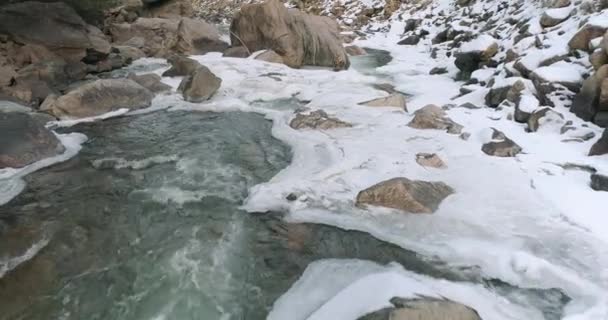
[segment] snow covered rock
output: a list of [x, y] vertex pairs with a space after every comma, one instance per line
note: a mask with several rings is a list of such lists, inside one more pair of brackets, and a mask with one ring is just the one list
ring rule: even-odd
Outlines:
[[520, 96], [517, 102], [515, 107], [514, 118], [515, 121], [521, 123], [527, 123], [531, 115], [535, 111], [539, 108], [540, 104], [537, 98], [532, 95], [528, 94]]
[[407, 106], [406, 99], [404, 95], [399, 93], [393, 93], [388, 96], [374, 99], [367, 101], [359, 103], [361, 105], [373, 107], [394, 107], [402, 109], [407, 111]]
[[447, 130], [448, 133], [455, 134], [461, 134], [463, 127], [449, 118], [443, 109], [435, 105], [428, 105], [414, 112], [414, 117], [408, 125], [410, 127], [417, 129], [432, 129]]
[[72, 90], [60, 97], [52, 103], [51, 110], [52, 114], [60, 118], [79, 118], [96, 116], [123, 108], [134, 109], [144, 108], [150, 106], [154, 94], [134, 81], [127, 79], [102, 79], [87, 83]]
[[583, 78], [577, 67], [564, 62], [561, 62], [548, 66], [537, 68], [532, 72], [531, 77], [535, 85], [536, 89], [540, 92], [539, 88], [544, 84], [550, 83], [551, 84], [559, 84], [574, 92], [579, 91]]
[[401, 45], [415, 45], [419, 43], [420, 41], [420, 37], [417, 35], [411, 35], [401, 40], [396, 44]]
[[603, 133], [599, 140], [591, 147], [589, 154], [589, 156], [594, 156], [608, 154], [608, 129], [605, 129]]
[[55, 135], [29, 113], [19, 112], [0, 112], [0, 169], [8, 167], [12, 167], [19, 168], [43, 159], [57, 155], [64, 151], [64, 147]]
[[177, 90], [182, 93], [185, 100], [191, 102], [202, 102], [211, 98], [214, 93], [221, 87], [222, 80], [213, 73], [206, 67], [202, 65], [192, 73], [184, 78], [181, 82]]
[[456, 57], [455, 64], [462, 73], [462, 78], [468, 78], [472, 72], [480, 68], [483, 63], [487, 63], [498, 51], [498, 44], [494, 38], [488, 35], [481, 35], [472, 41], [463, 43], [460, 48], [459, 51], [455, 56]]
[[481, 320], [481, 318], [475, 310], [467, 306], [450, 300], [426, 297], [412, 299], [394, 298], [390, 300], [394, 307], [385, 308], [359, 318], [358, 320], [449, 320]]
[[520, 95], [526, 92], [534, 92], [532, 81], [523, 78], [513, 77], [496, 81], [486, 95], [485, 99], [487, 106], [494, 108], [498, 107], [502, 102], [506, 100], [515, 104], [518, 100]]
[[507, 137], [504, 133], [496, 129], [492, 128], [491, 140], [488, 142], [482, 145], [482, 151], [488, 155], [492, 156], [501, 157], [514, 157], [522, 151], [522, 148], [513, 141]]
[[590, 183], [591, 188], [597, 191], [608, 191], [608, 176], [596, 173], [591, 175], [591, 185]]
[[194, 60], [184, 56], [180, 55], [173, 55], [166, 60], [171, 64], [171, 68], [163, 73], [162, 76], [165, 77], [186, 76], [192, 73], [202, 65], [200, 63]]
[[348, 56], [342, 44], [339, 31], [338, 24], [332, 18], [309, 15], [297, 10], [288, 10], [279, 0], [269, 0], [263, 3], [243, 5], [232, 21], [230, 28], [232, 46], [242, 45], [252, 52], [267, 49], [273, 50], [281, 55], [285, 64], [294, 68], [298, 68], [307, 65], [329, 67], [339, 70], [347, 69], [350, 64]]
[[540, 19], [540, 23], [543, 27], [548, 28], [553, 27], [561, 23], [569, 18], [571, 13], [573, 9], [569, 7], [565, 7], [561, 8], [554, 8], [546, 10], [543, 14]]
[[420, 165], [424, 167], [443, 168], [447, 167], [446, 166], [442, 159], [436, 154], [434, 153], [418, 153], [416, 156], [416, 162]]
[[290, 126], [294, 129], [317, 129], [326, 130], [330, 129], [352, 127], [352, 125], [339, 119], [334, 117], [330, 117], [325, 111], [321, 110], [317, 110], [308, 114], [298, 113], [294, 119], [290, 122]]
[[527, 122], [528, 126], [528, 130], [531, 132], [535, 132], [539, 130], [540, 126], [549, 123], [555, 124], [561, 127], [564, 122], [564, 118], [563, 115], [556, 111], [551, 108], [546, 107], [532, 113], [529, 118]]
[[356, 205], [363, 208], [367, 205], [378, 206], [396, 209], [411, 213], [432, 213], [436, 211], [443, 200], [455, 192], [453, 189], [444, 183], [440, 182], [431, 182], [410, 180], [406, 178], [396, 178], [381, 182], [362, 191], [356, 196]]

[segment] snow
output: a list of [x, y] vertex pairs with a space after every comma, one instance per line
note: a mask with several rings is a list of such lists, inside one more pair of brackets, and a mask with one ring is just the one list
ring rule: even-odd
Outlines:
[[582, 75], [578, 68], [574, 65], [563, 62], [563, 63], [554, 64], [552, 65], [535, 69], [533, 73], [541, 79], [548, 82], [565, 83], [582, 83], [583, 79]]
[[497, 44], [496, 39], [488, 35], [484, 34], [479, 36], [472, 41], [463, 43], [460, 48], [460, 52], [478, 52], [487, 50], [490, 47], [495, 44]]
[[531, 113], [535, 111], [540, 105], [540, 103], [537, 98], [533, 95], [529, 94], [526, 94], [521, 96], [518, 104], [518, 108], [522, 111], [527, 113]]
[[595, 26], [603, 28], [608, 28], [608, 15], [606, 15], [607, 11], [604, 11], [598, 14], [591, 16], [587, 22], [588, 25]]
[[482, 68], [484, 69], [479, 69], [475, 71], [471, 74], [471, 79], [476, 79], [481, 82], [486, 82], [490, 80], [493, 76], [496, 71], [496, 69], [492, 68]]
[[570, 15], [572, 13], [573, 9], [572, 7], [566, 7], [562, 8], [556, 8], [546, 9], [545, 14], [553, 19], [558, 20], [563, 20], [567, 19]]

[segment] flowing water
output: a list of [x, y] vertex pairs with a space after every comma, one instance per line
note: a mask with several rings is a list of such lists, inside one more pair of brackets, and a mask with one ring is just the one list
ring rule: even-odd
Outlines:
[[[365, 233], [312, 224], [292, 224], [281, 221], [280, 213], [248, 214], [238, 209], [250, 187], [270, 179], [290, 162], [290, 149], [271, 136], [271, 123], [258, 114], [240, 112], [222, 113], [171, 111], [158, 112], [80, 125], [67, 130], [86, 134], [89, 139], [78, 156], [68, 161], [26, 176], [27, 188], [22, 194], [0, 209], [0, 295], [0, 319], [197, 319], [214, 320], [243, 319], [252, 320], [265, 319], [275, 300], [289, 289], [311, 262], [329, 258], [365, 259], [385, 264], [394, 261], [415, 272], [449, 280], [481, 283], [509, 300], [542, 309], [547, 319], [559, 319], [567, 298], [557, 290], [527, 290], [515, 288], [497, 280], [484, 279], [469, 270], [459, 270], [438, 261], [378, 240]], [[386, 53], [354, 62], [356, 68], [387, 63]]]

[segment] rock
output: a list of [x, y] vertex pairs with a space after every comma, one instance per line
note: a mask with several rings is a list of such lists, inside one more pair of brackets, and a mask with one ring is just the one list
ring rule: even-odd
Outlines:
[[448, 73], [448, 72], [447, 68], [443, 67], [433, 67], [429, 72], [430, 75], [444, 74]]
[[359, 105], [374, 107], [394, 107], [402, 109], [407, 111], [407, 106], [406, 99], [404, 95], [399, 93], [393, 93], [388, 96], [374, 99], [367, 101], [359, 103]]
[[61, 2], [47, 3], [32, 1], [28, 1], [6, 5], [0, 8], [0, 33], [8, 35], [10, 39], [22, 44], [29, 44], [44, 47], [68, 62], [78, 62], [86, 58], [94, 62], [105, 57], [110, 51], [110, 45], [101, 31], [93, 26], [87, 25], [74, 9]]
[[222, 52], [229, 46], [220, 39], [219, 32], [211, 25], [201, 20], [188, 18], [174, 19], [152, 18], [139, 18], [133, 24], [125, 23], [116, 23], [109, 26], [108, 30], [115, 42], [119, 44], [126, 45], [130, 43], [134, 38], [143, 39], [143, 44], [142, 49], [148, 56], [165, 57], [173, 53], [190, 55], [197, 54], [204, 54], [213, 51], [218, 51]]
[[594, 70], [598, 70], [603, 65], [608, 63], [608, 57], [605, 50], [603, 49], [596, 49], [589, 57], [589, 61], [594, 68]]
[[186, 76], [191, 74], [202, 65], [198, 62], [185, 56], [179, 55], [174, 55], [167, 59], [170, 64], [171, 64], [171, 68], [163, 73], [162, 76], [165, 77]]
[[185, 0], [157, 1], [158, 0], [146, 0], [143, 2], [147, 5], [143, 13], [146, 17], [163, 18], [172, 19], [184, 17], [192, 17], [194, 14], [194, 9], [191, 1]]
[[401, 45], [415, 45], [419, 43], [420, 39], [420, 37], [416, 35], [411, 35], [401, 40], [396, 44]]
[[513, 141], [508, 138], [500, 131], [496, 129], [492, 128], [493, 132], [491, 138], [493, 139], [489, 142], [485, 143], [482, 147], [482, 151], [488, 155], [492, 156], [501, 157], [513, 157], [521, 152], [522, 148]]
[[211, 98], [214, 93], [220, 88], [222, 80], [214, 74], [206, 67], [202, 65], [191, 74], [185, 77], [180, 84], [178, 90], [183, 94], [184, 100], [195, 103], [202, 102]]
[[458, 53], [454, 56], [456, 57], [455, 64], [461, 72], [463, 78], [468, 79], [468, 78], [472, 72], [480, 68], [483, 63], [488, 63], [493, 56], [498, 52], [498, 44], [494, 38], [488, 35], [481, 35], [471, 41], [463, 43], [460, 48]]
[[467, 306], [450, 300], [428, 297], [422, 297], [420, 298], [395, 298], [391, 299], [392, 307], [379, 310], [359, 318], [358, 320], [450, 320], [482, 320], [477, 311]]
[[512, 78], [507, 78], [511, 81], [506, 81], [498, 83], [495, 83], [489, 91], [485, 98], [486, 104], [488, 106], [494, 108], [498, 107], [502, 102], [506, 100], [513, 103], [516, 103], [523, 92], [527, 90], [526, 82], [531, 86], [532, 86], [529, 80], [524, 79]]
[[418, 153], [416, 156], [416, 162], [420, 165], [426, 167], [441, 168], [445, 168], [446, 166], [444, 162], [442, 160], [437, 154], [433, 153]]
[[[273, 50], [281, 55], [285, 64], [295, 69], [305, 65], [331, 67], [335, 70], [347, 69], [350, 64], [347, 53], [342, 45], [338, 25], [332, 18], [308, 15], [297, 10], [289, 10], [278, 0], [269, 0], [263, 3], [243, 5], [232, 21], [230, 29], [231, 33], [231, 42], [233, 46], [245, 46], [251, 52], [267, 49]], [[260, 21], [265, 21], [261, 25]]]
[[396, 178], [381, 182], [362, 191], [357, 196], [356, 201], [356, 205], [360, 207], [367, 205], [379, 206], [396, 209], [411, 213], [432, 213], [436, 211], [443, 200], [450, 195], [454, 193], [453, 189], [444, 183], [440, 182], [436, 182], [416, 181], [405, 178]]
[[169, 91], [171, 91], [172, 87], [166, 84], [161, 82], [161, 77], [158, 75], [153, 73], [138, 75], [130, 73], [127, 78], [134, 81], [143, 87], [154, 93], [159, 93]]
[[608, 154], [608, 129], [605, 129], [601, 137], [594, 144], [591, 148], [588, 155], [590, 156], [594, 156]]
[[448, 117], [443, 109], [435, 105], [428, 105], [414, 112], [414, 119], [407, 126], [418, 129], [432, 129], [447, 130], [448, 133], [455, 134], [460, 134], [463, 128], [461, 125], [454, 122]]
[[121, 59], [123, 65], [128, 65], [134, 61], [145, 57], [145, 53], [143, 51], [136, 47], [125, 45], [121, 45], [112, 47], [112, 51], [118, 55]]
[[56, 116], [60, 118], [79, 118], [95, 116], [99, 115], [122, 108], [135, 109], [144, 108], [150, 106], [153, 95], [150, 91], [133, 81], [126, 79], [104, 79], [86, 83], [80, 86], [57, 99], [52, 105], [51, 111]]
[[15, 78], [17, 75], [16, 69], [14, 66], [10, 65], [3, 65], [5, 66], [0, 66], [0, 88], [2, 87], [9, 86], [14, 83]]
[[543, 108], [536, 111], [531, 114], [527, 122], [528, 126], [528, 130], [531, 132], [536, 132], [540, 127], [540, 125], [546, 122], [563, 122], [564, 116], [551, 108]]
[[554, 8], [546, 10], [543, 14], [540, 19], [540, 23], [542, 27], [549, 28], [553, 27], [559, 24], [568, 19], [573, 9], [566, 7], [562, 8]]
[[608, 111], [599, 111], [595, 116], [593, 122], [597, 125], [604, 128], [608, 128]]
[[601, 82], [600, 87], [600, 91], [598, 109], [600, 111], [608, 111], [608, 78], [604, 78]]
[[367, 55], [368, 53], [362, 48], [358, 46], [354, 45], [349, 45], [351, 46], [346, 46], [345, 49], [348, 55], [353, 56]]
[[580, 118], [586, 121], [591, 121], [599, 110], [599, 100], [601, 92], [601, 86], [605, 78], [608, 78], [608, 65], [605, 65], [595, 72], [595, 74], [583, 81], [582, 88], [574, 97], [570, 110]]
[[593, 190], [600, 191], [608, 191], [608, 176], [596, 173], [591, 175], [591, 183], [590, 185]]
[[592, 39], [603, 36], [606, 31], [606, 28], [602, 26], [599, 26], [587, 23], [580, 29], [577, 32], [569, 42], [568, 45], [572, 50], [589, 50], [589, 44]]
[[560, 8], [567, 7], [571, 5], [571, 0], [556, 0], [550, 5], [552, 9], [553, 8]]
[[21, 112], [4, 112], [0, 114], [0, 169], [8, 167], [20, 168], [40, 160], [60, 154], [64, 151], [64, 147], [55, 135], [49, 130], [45, 128], [43, 124], [36, 120], [30, 114]]
[[250, 52], [245, 47], [241, 46], [236, 46], [238, 47], [232, 47], [227, 49], [223, 54], [224, 57], [245, 58], [249, 57], [250, 56]]
[[521, 123], [527, 123], [532, 113], [536, 111], [540, 105], [538, 99], [532, 95], [521, 95], [516, 103], [514, 114], [514, 121]]
[[290, 122], [290, 126], [294, 129], [317, 129], [326, 130], [330, 129], [352, 127], [350, 123], [345, 122], [333, 117], [330, 117], [325, 111], [321, 110], [317, 110], [308, 114], [298, 113], [294, 119]]
[[420, 25], [422, 21], [421, 19], [407, 19], [406, 22], [403, 33], [411, 32], [416, 30]]
[[278, 54], [272, 50], [266, 50], [254, 58], [257, 60], [265, 61], [271, 63], [283, 64], [283, 58]]

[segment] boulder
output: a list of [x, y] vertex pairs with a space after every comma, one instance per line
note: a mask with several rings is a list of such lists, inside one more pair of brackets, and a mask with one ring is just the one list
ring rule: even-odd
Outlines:
[[431, 182], [410, 180], [406, 178], [400, 177], [381, 182], [362, 191], [356, 196], [356, 205], [363, 208], [367, 205], [378, 206], [395, 209], [410, 213], [432, 213], [436, 211], [443, 200], [455, 192], [450, 186], [440, 182]]
[[120, 45], [112, 47], [112, 52], [118, 55], [121, 59], [123, 65], [128, 65], [134, 61], [145, 57], [145, 53], [137, 47], [126, 45]]
[[230, 27], [231, 35], [231, 42], [233, 46], [244, 46], [251, 52], [267, 49], [275, 51], [282, 57], [285, 64], [294, 68], [299, 68], [306, 65], [327, 67], [331, 67], [335, 70], [347, 69], [350, 64], [348, 56], [342, 44], [337, 23], [332, 18], [309, 15], [295, 9], [289, 10], [278, 0], [269, 0], [263, 3], [243, 5], [238, 13], [236, 13]]
[[523, 82], [527, 80], [517, 80], [515, 81], [498, 83], [493, 86], [488, 92], [485, 98], [486, 104], [490, 107], [495, 108], [499, 106], [502, 102], [506, 100], [513, 103], [516, 103], [521, 95], [527, 88], [525, 82]]
[[133, 81], [128, 79], [101, 79], [81, 85], [75, 89], [60, 97], [54, 102], [50, 108], [52, 113], [59, 118], [79, 118], [95, 116], [99, 115], [122, 108], [135, 109], [144, 108], [150, 106], [153, 96], [150, 91]]
[[245, 47], [241, 46], [237, 46], [235, 47], [231, 47], [224, 51], [223, 55], [224, 57], [245, 58], [249, 57], [251, 53]]
[[401, 45], [415, 45], [419, 43], [420, 41], [420, 37], [416, 35], [411, 35], [401, 40], [396, 44]]
[[594, 68], [594, 70], [598, 70], [603, 65], [608, 63], [608, 56], [603, 48], [602, 48], [595, 50], [589, 57], [589, 61]]
[[135, 38], [144, 40], [142, 49], [148, 56], [165, 57], [174, 53], [190, 55], [199, 54], [204, 54], [213, 51], [223, 51], [229, 46], [221, 40], [218, 31], [211, 25], [201, 20], [188, 18], [174, 19], [152, 18], [139, 18], [133, 23], [117, 23], [109, 25], [108, 30], [114, 41], [119, 44], [126, 45]]
[[367, 101], [359, 103], [361, 105], [373, 107], [394, 107], [402, 109], [407, 111], [407, 106], [406, 99], [404, 95], [399, 93], [393, 93], [388, 96], [374, 99]]
[[592, 39], [597, 38], [603, 36], [606, 31], [606, 27], [599, 25], [595, 25], [591, 23], [587, 23], [580, 29], [577, 32], [571, 39], [568, 44], [569, 48], [573, 50], [589, 50], [589, 44]]
[[564, 116], [551, 108], [546, 107], [533, 112], [530, 116], [527, 122], [528, 126], [528, 131], [535, 132], [539, 129], [541, 125], [548, 122], [559, 123], [564, 122]]
[[463, 127], [447, 117], [446, 112], [441, 108], [435, 105], [428, 105], [414, 112], [414, 118], [407, 126], [418, 129], [432, 129], [447, 130], [448, 133], [455, 134], [461, 134]]
[[498, 44], [494, 38], [488, 35], [481, 35], [471, 41], [462, 44], [455, 56], [456, 57], [455, 64], [461, 72], [461, 77], [466, 79], [470, 76], [472, 72], [480, 68], [483, 64], [487, 64], [498, 51]]
[[351, 46], [346, 46], [345, 49], [348, 55], [352, 56], [356, 56], [367, 55], [368, 53], [362, 48], [358, 46], [354, 45], [349, 45]]
[[443, 67], [433, 67], [429, 72], [430, 75], [435, 75], [444, 74], [448, 73], [448, 72], [447, 68]]
[[555, 26], [561, 23], [569, 18], [572, 11], [572, 9], [568, 7], [561, 8], [555, 8], [547, 9], [543, 14], [540, 19], [540, 25], [546, 28], [550, 28]]
[[172, 87], [166, 84], [161, 82], [161, 78], [158, 74], [150, 73], [141, 75], [137, 75], [132, 73], [127, 76], [127, 78], [134, 81], [143, 87], [154, 93], [159, 93], [169, 91], [171, 91]]
[[580, 118], [586, 121], [592, 121], [599, 109], [599, 103], [601, 92], [601, 87], [603, 82], [608, 76], [608, 65], [604, 65], [591, 76], [585, 80], [583, 82], [581, 90], [575, 95], [570, 110]]
[[298, 113], [294, 119], [290, 122], [290, 126], [294, 129], [317, 129], [326, 130], [330, 129], [352, 127], [352, 125], [339, 119], [334, 117], [330, 117], [325, 111], [321, 110], [317, 110], [308, 114]]
[[436, 154], [434, 153], [418, 153], [416, 156], [416, 162], [420, 165], [424, 167], [443, 168], [447, 167], [446, 166], [442, 159]]
[[513, 141], [508, 138], [504, 133], [496, 129], [492, 128], [492, 133], [491, 138], [492, 140], [482, 145], [482, 151], [488, 155], [492, 156], [501, 157], [513, 157], [521, 152], [522, 148]]
[[421, 297], [419, 298], [392, 298], [390, 303], [394, 306], [376, 311], [359, 318], [358, 320], [450, 320], [482, 320], [477, 311], [467, 306], [444, 298]]
[[195, 103], [202, 102], [211, 98], [214, 93], [220, 88], [222, 80], [214, 74], [206, 67], [201, 65], [191, 74], [185, 77], [180, 84], [178, 90], [183, 94], [184, 100]]
[[56, 156], [64, 151], [64, 147], [53, 132], [44, 127], [44, 124], [38, 121], [28, 113], [18, 112], [0, 112], [0, 169], [8, 167], [20, 168], [45, 158]]
[[170, 19], [173, 18], [190, 17], [194, 16], [194, 10], [193, 6], [192, 1], [184, 0], [173, 0], [169, 1], [155, 0], [144, 0], [145, 7], [142, 13], [145, 17], [162, 18], [166, 18]]
[[265, 61], [271, 63], [283, 64], [283, 58], [273, 50], [266, 50], [255, 57], [256, 61], [257, 60]]
[[539, 107], [540, 103], [537, 98], [532, 95], [521, 95], [515, 104], [514, 119], [515, 121], [521, 123], [527, 123], [532, 113], [536, 111]]
[[190, 58], [180, 55], [174, 55], [167, 59], [170, 64], [171, 64], [171, 68], [163, 73], [162, 76], [165, 77], [186, 76], [191, 74], [201, 66], [200, 63]]
[[593, 190], [600, 191], [608, 191], [608, 176], [596, 173], [591, 175], [591, 183], [590, 185]]
[[69, 6], [61, 2], [47, 3], [32, 1], [9, 4], [0, 8], [0, 33], [6, 34], [12, 40], [21, 44], [27, 44], [44, 47], [54, 54], [69, 62], [78, 62], [86, 58], [94, 62], [104, 58], [110, 51], [110, 45], [101, 31], [95, 27], [89, 25]]
[[588, 155], [591, 156], [595, 156], [608, 154], [608, 129], [605, 129], [601, 137], [597, 140], [591, 148]]

